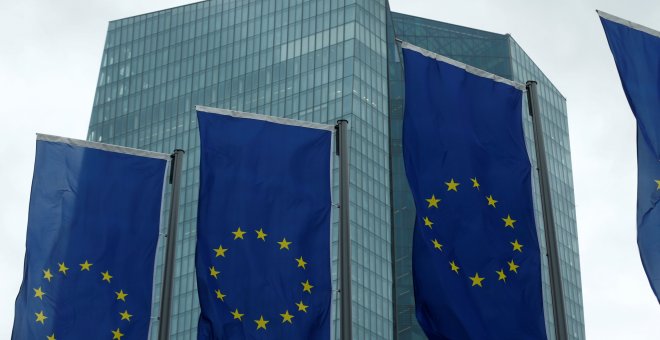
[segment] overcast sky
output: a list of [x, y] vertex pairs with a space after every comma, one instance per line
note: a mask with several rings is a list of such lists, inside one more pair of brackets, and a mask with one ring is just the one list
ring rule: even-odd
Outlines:
[[[567, 99], [577, 212], [586, 333], [588, 339], [659, 339], [660, 308], [643, 272], [636, 245], [635, 199], [636, 185], [635, 122], [620, 85], [613, 60], [595, 11], [599, 9], [660, 31], [660, 2], [647, 0], [555, 0], [551, 1], [509, 0], [476, 0], [464, 1], [428, 0], [391, 0], [390, 7], [395, 11], [498, 33], [510, 33], [564, 95]], [[34, 158], [35, 136], [37, 132], [85, 139], [108, 21], [184, 4], [191, 1], [77, 0], [46, 1], [0, 1], [0, 155], [4, 160], [0, 170], [0, 177], [4, 182], [0, 207], [0, 338], [9, 339], [13, 321], [14, 301], [21, 283], [29, 196]]]

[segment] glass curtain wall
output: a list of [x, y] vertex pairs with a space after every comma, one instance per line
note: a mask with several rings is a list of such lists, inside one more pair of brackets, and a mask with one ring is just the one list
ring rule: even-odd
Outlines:
[[[203, 105], [331, 124], [340, 118], [349, 120], [351, 163], [351, 197], [354, 335], [358, 338], [392, 338], [392, 273], [390, 264], [389, 177], [389, 150], [385, 29], [385, 0], [308, 0], [258, 1], [215, 0], [206, 1], [114, 21], [109, 24], [88, 134], [89, 140], [170, 153], [176, 147], [186, 149], [182, 182], [171, 326], [172, 339], [195, 339], [199, 312], [194, 269], [196, 214], [199, 179], [199, 144], [194, 105]], [[337, 226], [333, 223], [332, 249], [337, 247]], [[158, 282], [162, 275], [162, 259], [158, 258], [156, 277]], [[337, 264], [335, 250], [332, 263], [335, 281]], [[154, 308], [158, 310], [160, 296], [156, 296]], [[334, 170], [336, 198], [338, 173]], [[156, 333], [157, 323], [153, 321], [152, 334]], [[337, 303], [332, 318], [337, 321]], [[160, 291], [160, 281], [154, 289]]]
[[[403, 83], [400, 53], [394, 42], [395, 36], [430, 50], [517, 81], [537, 78], [543, 111], [559, 234], [570, 329], [577, 339], [584, 336], [575, 216], [565, 100], [511, 37], [389, 12], [387, 0], [281, 0], [211, 0], [113, 21], [109, 23], [88, 133], [89, 140], [169, 153], [176, 147], [186, 149], [183, 172], [173, 301], [172, 332], [174, 339], [195, 339], [199, 311], [194, 270], [196, 211], [199, 180], [199, 145], [194, 105], [203, 105], [331, 124], [338, 119], [349, 119], [351, 163], [350, 200], [352, 229], [353, 333], [356, 338], [418, 338], [423, 336], [415, 321], [410, 258], [414, 209], [405, 178], [401, 150], [401, 126], [403, 110]], [[333, 278], [336, 282], [337, 223], [333, 223]], [[163, 264], [158, 257], [155, 292], [159, 291]], [[334, 167], [334, 198], [337, 193], [338, 172]], [[335, 294], [333, 320], [337, 321], [338, 298]], [[160, 295], [156, 294], [154, 308], [158, 311]], [[154, 335], [158, 326], [155, 320], [152, 327]], [[334, 335], [339, 334], [336, 322]]]

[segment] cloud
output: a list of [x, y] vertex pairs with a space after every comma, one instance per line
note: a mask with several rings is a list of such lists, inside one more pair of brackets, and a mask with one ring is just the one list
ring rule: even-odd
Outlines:
[[[660, 3], [642, 0], [620, 1], [571, 1], [475, 0], [471, 1], [393, 0], [389, 3], [394, 11], [499, 33], [510, 33], [567, 98], [577, 211], [586, 328], [588, 339], [617, 338], [656, 339], [660, 311], [641, 267], [635, 240], [635, 123], [622, 91], [595, 9], [599, 9], [659, 30]], [[0, 40], [4, 44], [0, 56], [0, 113], [4, 123], [0, 125], [0, 153], [4, 161], [0, 174], [4, 182], [0, 205], [0, 274], [0, 305], [5, 306], [0, 312], [0, 338], [9, 338], [13, 317], [13, 303], [21, 282], [29, 196], [36, 132], [85, 139], [108, 21], [184, 4], [189, 2], [171, 0], [152, 2], [120, 0], [110, 2], [73, 0], [47, 1], [0, 1]]]

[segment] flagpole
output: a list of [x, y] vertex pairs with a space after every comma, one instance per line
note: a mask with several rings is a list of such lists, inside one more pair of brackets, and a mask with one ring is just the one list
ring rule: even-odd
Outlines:
[[165, 236], [167, 240], [166, 244], [161, 301], [159, 320], [160, 319], [158, 337], [159, 340], [169, 340], [171, 308], [172, 280], [173, 281], [176, 244], [176, 233], [178, 217], [180, 181], [184, 151], [180, 149], [175, 149], [171, 156], [170, 175], [169, 181], [172, 186], [171, 191], [170, 207], [168, 225], [168, 230]]
[[341, 334], [340, 339], [345, 340], [352, 340], [351, 291], [350, 232], [349, 209], [349, 160], [347, 130], [348, 121], [343, 119], [337, 121], [336, 129], [337, 133], [337, 148], [336, 152], [339, 157], [340, 167], [339, 171], [340, 177], [339, 195], [340, 197], [339, 252], [340, 273], [339, 271], [340, 287], [341, 309], [340, 320]]
[[556, 338], [559, 340], [568, 340], [568, 335], [565, 310], [563, 296], [563, 291], [560, 268], [560, 263], [558, 253], [558, 248], [549, 181], [549, 175], [545, 150], [541, 118], [537, 92], [537, 81], [527, 81], [526, 86], [529, 109], [529, 113], [532, 118], [533, 126], [533, 130], [540, 184], [541, 201], [547, 252], [549, 267], [549, 272], [555, 329]]

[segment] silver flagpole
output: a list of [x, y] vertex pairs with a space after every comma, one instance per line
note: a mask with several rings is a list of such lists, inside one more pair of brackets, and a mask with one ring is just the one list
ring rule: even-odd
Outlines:
[[159, 325], [158, 340], [169, 340], [170, 326], [172, 284], [174, 271], [176, 236], [179, 203], [180, 181], [184, 151], [180, 149], [175, 149], [171, 156], [170, 175], [169, 181], [172, 186], [168, 226], [168, 230], [165, 236], [167, 238], [165, 256], [165, 261], [163, 275], [163, 280], [159, 321]]
[[341, 313], [340, 317], [341, 337], [342, 340], [352, 340], [351, 283], [350, 232], [349, 209], [349, 163], [347, 130], [348, 120], [338, 120], [336, 125], [337, 137], [337, 154], [339, 155], [340, 165], [339, 173], [340, 177], [339, 195], [340, 199], [339, 250], [339, 271], [341, 302]]
[[568, 335], [563, 295], [558, 248], [549, 181], [549, 176], [547, 164], [539, 105], [537, 91], [537, 81], [527, 81], [526, 86], [529, 109], [529, 113], [532, 117], [534, 138], [540, 182], [541, 201], [547, 252], [549, 267], [549, 272], [556, 338], [559, 340], [568, 340]]

